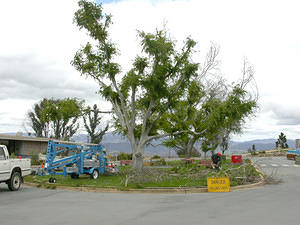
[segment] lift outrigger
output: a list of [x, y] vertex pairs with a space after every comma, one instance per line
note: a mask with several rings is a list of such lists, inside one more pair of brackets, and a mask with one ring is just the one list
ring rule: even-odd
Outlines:
[[[38, 170], [38, 175], [62, 175], [66, 176], [69, 175], [73, 178], [78, 178], [82, 174], [86, 174], [90, 175], [92, 179], [97, 179], [100, 173], [105, 173], [107, 166], [107, 159], [106, 152], [101, 145], [95, 145], [89, 146], [85, 145], [69, 144], [59, 143], [52, 140], [49, 140], [46, 154], [46, 158], [44, 168]], [[56, 178], [50, 178], [48, 182], [54, 183], [56, 182]], [[60, 171], [62, 167], [63, 171]]]

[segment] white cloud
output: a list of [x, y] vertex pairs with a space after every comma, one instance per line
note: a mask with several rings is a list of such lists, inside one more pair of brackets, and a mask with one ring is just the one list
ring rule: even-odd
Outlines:
[[[222, 61], [221, 70], [228, 80], [236, 80], [240, 74], [243, 57], [246, 56], [254, 67], [256, 72], [255, 76], [259, 89], [261, 110], [257, 117], [246, 125], [246, 133], [241, 138], [246, 139], [250, 137], [260, 138], [271, 137], [286, 125], [287, 132], [296, 137], [299, 125], [290, 125], [297, 116], [298, 107], [297, 105], [300, 68], [298, 62], [300, 55], [300, 32], [298, 28], [298, 22], [300, 18], [298, 1], [288, 0], [273, 1], [269, 0], [264, 1], [254, 0], [248, 1], [224, 0], [184, 0], [170, 1], [125, 0], [103, 5], [104, 10], [112, 14], [114, 23], [111, 29], [113, 41], [117, 43], [121, 54], [118, 60], [121, 64], [124, 72], [128, 70], [139, 48], [136, 29], [151, 32], [162, 26], [165, 20], [172, 36], [181, 44], [185, 37], [190, 35], [199, 43], [198, 48], [203, 55], [208, 48], [211, 41], [218, 43], [221, 47], [220, 57]], [[76, 1], [44, 1], [33, 0], [23, 1], [0, 1], [0, 24], [1, 34], [6, 34], [0, 36], [0, 90], [0, 104], [19, 100], [27, 103], [18, 108], [19, 114], [15, 114], [16, 108], [10, 106], [10, 114], [20, 121], [34, 102], [46, 96], [67, 97], [74, 95], [82, 98], [86, 97], [91, 103], [100, 102], [99, 98], [95, 93], [98, 86], [92, 81], [83, 79], [70, 64], [71, 59], [76, 51], [86, 40], [85, 32], [80, 32], [72, 22], [74, 13], [77, 8]], [[11, 128], [19, 126], [11, 118]], [[0, 123], [4, 123], [4, 119], [0, 119]], [[0, 132], [5, 130], [1, 127]]]

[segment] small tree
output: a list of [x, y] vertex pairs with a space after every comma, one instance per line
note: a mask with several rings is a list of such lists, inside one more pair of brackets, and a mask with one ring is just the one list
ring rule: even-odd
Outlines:
[[254, 143], [252, 146], [252, 153], [255, 153], [256, 151], [256, 147]]
[[283, 132], [281, 132], [276, 142], [275, 141], [276, 148], [280, 148], [284, 149], [289, 148], [288, 144], [287, 143], [287, 139]]
[[[235, 85], [228, 84], [224, 79], [212, 80], [205, 79], [206, 73], [201, 73], [189, 86], [181, 98], [165, 117], [163, 125], [166, 132], [178, 130], [186, 130], [190, 131], [171, 136], [170, 139], [164, 141], [165, 146], [174, 148], [179, 152], [189, 158], [196, 150], [194, 146], [196, 142], [202, 138], [210, 137], [209, 142], [219, 143], [223, 154], [228, 148], [231, 133], [240, 133], [242, 130], [242, 126], [245, 122], [245, 119], [254, 114], [257, 105], [256, 103], [257, 99], [253, 98], [250, 92], [246, 90], [247, 85], [253, 80], [253, 70], [244, 60], [242, 75], [242, 79]], [[206, 71], [214, 70], [215, 66], [215, 59], [218, 53], [218, 48], [212, 47], [208, 55], [205, 65], [211, 65], [206, 67]]]
[[91, 107], [88, 106], [84, 111], [83, 117], [84, 125], [85, 128], [89, 135], [91, 139], [90, 143], [98, 144], [101, 142], [103, 137], [107, 131], [109, 127], [108, 123], [105, 128], [102, 131], [100, 127], [102, 118], [100, 115], [101, 113], [102, 112], [98, 109], [96, 104], [95, 103], [92, 110]]

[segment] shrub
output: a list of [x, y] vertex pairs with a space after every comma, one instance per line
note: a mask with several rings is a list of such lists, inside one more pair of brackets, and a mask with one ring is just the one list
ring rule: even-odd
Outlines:
[[120, 160], [132, 160], [132, 154], [121, 152], [121, 153], [117, 155], [117, 159]]
[[154, 159], [159, 159], [162, 158], [158, 155], [155, 155], [151, 158]]
[[16, 153], [11, 153], [10, 158], [13, 159], [17, 158], [18, 157], [14, 154]]
[[32, 152], [31, 161], [31, 165], [40, 165], [41, 164], [39, 160], [39, 158], [37, 154]]
[[166, 164], [166, 163], [165, 159], [161, 159], [158, 161], [153, 162], [153, 165], [156, 166], [165, 166]]

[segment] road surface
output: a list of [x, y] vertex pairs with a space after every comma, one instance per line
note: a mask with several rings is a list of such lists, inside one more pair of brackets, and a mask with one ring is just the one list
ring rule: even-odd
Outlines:
[[278, 158], [255, 158], [256, 163], [265, 171], [278, 179], [282, 179], [282, 183], [274, 185], [268, 185], [254, 189], [243, 190], [226, 193], [175, 194], [130, 194], [94, 193], [52, 190], [24, 187], [19, 192], [9, 192], [5, 184], [0, 184], [0, 224], [7, 225], [55, 225], [59, 224], [68, 225], [102, 224], [109, 225], [231, 225], [296, 225], [300, 224], [299, 216], [300, 210], [300, 168], [293, 165], [294, 161], [289, 161], [282, 157]]

